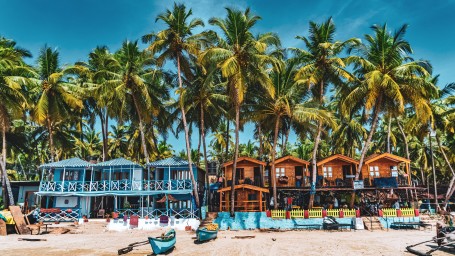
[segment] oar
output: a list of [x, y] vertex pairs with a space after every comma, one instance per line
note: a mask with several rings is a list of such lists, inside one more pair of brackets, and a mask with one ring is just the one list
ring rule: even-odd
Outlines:
[[148, 243], [148, 240], [144, 241], [143, 241], [130, 244], [127, 247], [119, 249], [118, 251], [118, 255], [121, 255], [126, 254], [131, 251], [132, 251], [134, 247], [136, 247], [144, 245]]

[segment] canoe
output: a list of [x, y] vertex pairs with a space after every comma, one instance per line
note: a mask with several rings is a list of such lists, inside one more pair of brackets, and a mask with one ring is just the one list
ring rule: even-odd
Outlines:
[[171, 229], [162, 236], [158, 237], [148, 237], [148, 239], [154, 253], [156, 254], [160, 254], [164, 253], [168, 251], [174, 247], [176, 242], [176, 234], [174, 229]]
[[216, 239], [217, 237], [218, 229], [211, 231], [213, 230], [207, 230], [207, 228], [203, 227], [198, 229], [197, 229], [196, 233], [197, 239], [199, 242], [209, 241], [207, 240]]

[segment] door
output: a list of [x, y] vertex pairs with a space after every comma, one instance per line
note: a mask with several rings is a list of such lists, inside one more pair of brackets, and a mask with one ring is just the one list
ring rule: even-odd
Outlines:
[[260, 167], [254, 167], [254, 178], [253, 185], [257, 186], [261, 186], [261, 176]]

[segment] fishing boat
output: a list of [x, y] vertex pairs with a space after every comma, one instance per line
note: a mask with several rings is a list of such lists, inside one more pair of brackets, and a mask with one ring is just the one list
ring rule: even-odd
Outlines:
[[217, 237], [218, 232], [218, 228], [215, 230], [209, 230], [205, 227], [204, 227], [197, 229], [196, 233], [197, 239], [200, 242], [209, 241], [207, 240], [216, 239]]
[[176, 240], [176, 234], [174, 229], [171, 229], [163, 235], [158, 237], [149, 237], [148, 239], [154, 253], [156, 254], [160, 254], [164, 253], [168, 251], [175, 246]]

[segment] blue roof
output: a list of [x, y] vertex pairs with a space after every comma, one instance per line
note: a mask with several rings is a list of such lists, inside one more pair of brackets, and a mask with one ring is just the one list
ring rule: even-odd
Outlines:
[[153, 167], [162, 166], [188, 166], [189, 164], [189, 162], [178, 157], [174, 156], [172, 156], [172, 157], [160, 160], [155, 161], [148, 164], [147, 166]]
[[124, 158], [116, 158], [118, 159], [113, 159], [108, 161], [102, 162], [99, 163], [94, 165], [95, 167], [99, 166], [99, 167], [118, 166], [130, 166], [141, 167], [139, 164]]
[[92, 166], [90, 163], [79, 158], [75, 157], [73, 158], [67, 159], [56, 162], [47, 163], [40, 166], [40, 168], [79, 168]]

